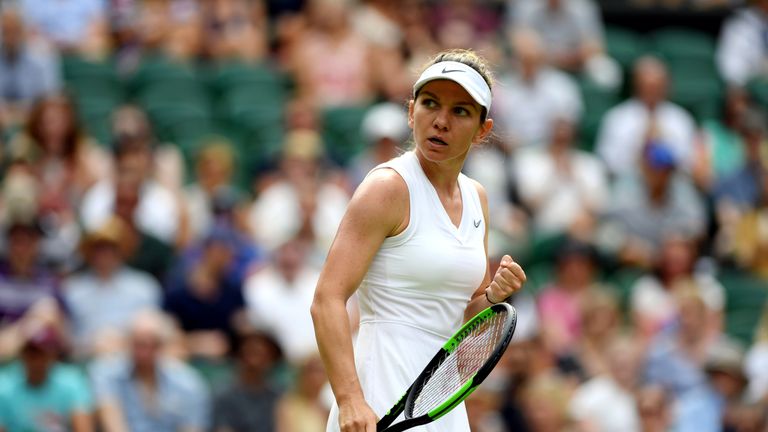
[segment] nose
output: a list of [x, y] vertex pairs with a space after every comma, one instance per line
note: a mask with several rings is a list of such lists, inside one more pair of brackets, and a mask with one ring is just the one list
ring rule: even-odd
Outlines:
[[436, 114], [433, 121], [433, 128], [440, 130], [448, 130], [449, 122], [449, 113], [447, 109], [440, 109]]

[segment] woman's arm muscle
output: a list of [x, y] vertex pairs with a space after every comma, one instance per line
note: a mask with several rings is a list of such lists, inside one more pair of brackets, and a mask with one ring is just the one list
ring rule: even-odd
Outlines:
[[348, 299], [359, 286], [372, 260], [385, 238], [399, 233], [408, 222], [409, 201], [407, 187], [403, 179], [394, 170], [382, 169], [370, 174], [356, 191], [350, 202], [331, 248], [318, 282], [311, 311], [320, 352], [324, 362], [334, 394], [340, 406], [350, 399], [361, 401], [363, 397], [354, 364], [350, 327], [345, 306]]

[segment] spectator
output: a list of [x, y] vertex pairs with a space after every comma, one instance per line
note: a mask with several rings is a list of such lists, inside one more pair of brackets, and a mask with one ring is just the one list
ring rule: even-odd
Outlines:
[[747, 400], [751, 402], [758, 402], [768, 406], [768, 370], [764, 366], [768, 360], [768, 304], [766, 304], [762, 316], [755, 333], [755, 339], [754, 344], [750, 347], [745, 356], [744, 363], [744, 371], [748, 378], [749, 387], [747, 391]]
[[[231, 144], [223, 138], [212, 138], [204, 143], [196, 156], [195, 171], [195, 181], [184, 188], [184, 195], [189, 222], [190, 240], [194, 242], [208, 232], [219, 216], [231, 216], [236, 219], [238, 215], [238, 203], [240, 193], [233, 184], [237, 169], [236, 156]], [[230, 203], [235, 205], [232, 209], [222, 208], [223, 200], [231, 198]], [[218, 210], [226, 214], [218, 214]]]
[[93, 402], [88, 382], [78, 369], [73, 366], [63, 364], [57, 360], [63, 349], [63, 339], [56, 327], [30, 319], [22, 329], [24, 342], [20, 359], [0, 369], [0, 430], [9, 432], [20, 431], [45, 431], [68, 430], [75, 432], [89, 432], [94, 430], [92, 414]]
[[574, 72], [580, 72], [589, 60], [602, 53], [604, 42], [603, 27], [599, 9], [593, 0], [545, 0], [543, 1], [517, 1], [511, 2], [508, 27], [513, 31], [528, 30], [533, 30], [541, 37], [545, 50], [545, 62], [557, 68]]
[[273, 250], [281, 244], [297, 236], [309, 242], [322, 255], [329, 248], [347, 205], [348, 197], [346, 191], [328, 179], [327, 172], [322, 166], [323, 146], [321, 138], [317, 132], [306, 130], [297, 130], [289, 133], [284, 142], [277, 180], [260, 192], [250, 211], [250, 225], [254, 229], [256, 241], [269, 250]]
[[594, 288], [589, 291], [581, 305], [580, 316], [582, 332], [574, 354], [585, 376], [589, 378], [609, 373], [609, 362], [608, 353], [612, 343], [618, 338], [622, 330], [623, 318], [619, 307], [618, 300], [612, 291], [604, 288]]
[[716, 57], [717, 64], [721, 75], [728, 83], [737, 86], [744, 86], [752, 78], [768, 75], [766, 64], [768, 60], [768, 55], [764, 49], [765, 39], [764, 29], [768, 19], [768, 0], [752, 0], [748, 6], [736, 10], [727, 18], [722, 27], [718, 42]]
[[40, 258], [40, 239], [42, 231], [39, 222], [33, 218], [23, 218], [19, 218], [8, 222], [6, 229], [7, 243], [6, 255], [0, 262], [0, 322], [4, 325], [14, 322], [20, 318], [37, 303], [46, 299], [56, 299], [60, 304], [60, 288], [58, 278], [42, 265]]
[[380, 164], [398, 156], [404, 151], [404, 144], [410, 134], [406, 111], [402, 105], [390, 102], [384, 102], [371, 107], [367, 112], [361, 124], [361, 130], [366, 143], [366, 149], [352, 160], [348, 169], [352, 187], [356, 188], [368, 173], [371, 170]]
[[[550, 140], [550, 128], [556, 117], [563, 116], [574, 119], [578, 119], [583, 109], [580, 91], [576, 83], [566, 74], [548, 66], [543, 61], [544, 49], [540, 38], [536, 33], [529, 31], [522, 31], [515, 34], [510, 42], [515, 56], [516, 66], [508, 73], [500, 74], [495, 90], [492, 116], [501, 128], [503, 137], [512, 147], [523, 146], [541, 146]], [[519, 104], [524, 100], [526, 104]]]
[[266, 6], [264, 1], [226, 0], [219, 0], [202, 4], [202, 15], [204, 19], [205, 36], [204, 41], [207, 57], [214, 61], [223, 62], [238, 60], [250, 63], [256, 63], [264, 60], [268, 53], [268, 25], [266, 14]]
[[748, 95], [744, 89], [732, 87], [727, 90], [723, 104], [721, 116], [715, 119], [704, 120], [701, 130], [701, 142], [696, 153], [692, 174], [697, 184], [703, 190], [710, 191], [714, 186], [735, 173], [743, 164], [745, 146], [743, 140], [745, 117], [750, 107]]
[[124, 431], [141, 432], [202, 432], [207, 430], [209, 419], [209, 397], [204, 383], [194, 370], [185, 364], [171, 357], [166, 353], [173, 331], [170, 321], [164, 316], [156, 312], [145, 311], [137, 315], [130, 326], [129, 343], [129, 352], [125, 355], [97, 359], [89, 368], [96, 398], [100, 428], [106, 432]]
[[572, 417], [577, 423], [577, 430], [593, 432], [610, 432], [614, 431], [637, 432], [640, 428], [635, 398], [634, 394], [639, 377], [640, 351], [638, 345], [629, 339], [619, 339], [611, 342], [606, 354], [608, 366], [606, 373], [594, 377], [577, 388], [570, 402], [570, 412]]
[[53, 43], [60, 49], [64, 51], [74, 50], [84, 42], [91, 28], [100, 24], [106, 20], [107, 7], [106, 2], [95, 0], [21, 0], [20, 2], [25, 20], [34, 33]]
[[598, 216], [603, 213], [608, 201], [609, 189], [608, 175], [601, 161], [595, 155], [573, 148], [575, 125], [573, 119], [557, 118], [553, 120], [551, 136], [548, 147], [524, 149], [515, 157], [513, 170], [522, 204], [532, 212], [533, 226], [540, 232], [548, 234], [559, 234], [568, 232], [580, 238], [590, 238]]
[[538, 300], [539, 315], [543, 340], [547, 348], [557, 355], [562, 356], [571, 354], [581, 336], [581, 308], [590, 288], [595, 284], [596, 262], [595, 252], [591, 246], [579, 241], [567, 241], [565, 245], [560, 248], [557, 259], [557, 267], [553, 283], [542, 291]]
[[768, 175], [764, 174], [760, 178], [761, 188], [761, 202], [757, 208], [747, 212], [737, 220], [732, 245], [729, 251], [737, 265], [750, 271], [764, 279], [768, 279], [768, 242], [766, 238], [766, 227], [763, 221], [768, 211]]
[[679, 325], [661, 334], [650, 345], [644, 369], [646, 383], [660, 385], [673, 396], [676, 407], [672, 420], [674, 430], [687, 431], [719, 431], [722, 423], [722, 412], [719, 402], [709, 389], [704, 369], [706, 355], [718, 340], [725, 337], [721, 334], [713, 335], [707, 322], [708, 316], [706, 304], [698, 292], [692, 288], [680, 292], [677, 298], [679, 310]]
[[114, 151], [116, 160], [116, 181], [103, 180], [89, 188], [84, 197], [80, 209], [80, 216], [87, 231], [95, 229], [111, 216], [115, 208], [117, 191], [118, 187], [133, 186], [139, 194], [139, 201], [130, 222], [142, 230], [169, 245], [174, 245], [178, 236], [182, 236], [180, 225], [181, 221], [181, 211], [179, 203], [173, 193], [153, 179], [153, 138], [142, 131], [137, 133], [117, 135]]
[[664, 237], [673, 233], [695, 239], [703, 235], [707, 222], [703, 202], [688, 178], [677, 171], [678, 161], [672, 150], [662, 145], [654, 144], [645, 147], [642, 153], [641, 171], [639, 175], [632, 173], [621, 176], [614, 184], [610, 204], [601, 226], [600, 241], [607, 250], [616, 254], [622, 264], [647, 268], [651, 266], [663, 242]]
[[230, 276], [229, 271], [232, 266], [237, 243], [237, 239], [231, 229], [224, 227], [216, 227], [207, 235], [202, 252], [196, 261], [183, 264], [178, 273], [171, 276], [164, 301], [164, 309], [178, 320], [181, 327], [186, 333], [187, 347], [192, 355], [207, 358], [221, 358], [229, 353], [235, 338], [235, 332], [242, 319], [241, 315], [245, 307], [243, 295], [243, 279]]
[[32, 102], [44, 95], [58, 90], [61, 84], [59, 69], [58, 57], [55, 52], [33, 43], [28, 36], [22, 18], [17, 9], [11, 6], [4, 5], [0, 11], [0, 120], [8, 126], [22, 123]]
[[322, 403], [321, 396], [321, 391], [327, 383], [327, 379], [320, 356], [313, 356], [304, 360], [299, 366], [298, 379], [294, 390], [284, 395], [279, 401], [277, 411], [277, 431], [294, 432], [312, 432], [325, 430], [328, 416], [328, 406]]
[[665, 432], [669, 431], [672, 425], [672, 417], [673, 405], [667, 392], [661, 386], [655, 385], [650, 385], [642, 388], [638, 391], [637, 400], [637, 408], [640, 418], [640, 430], [643, 432]]
[[160, 307], [161, 287], [151, 275], [131, 268], [125, 264], [122, 255], [121, 245], [127, 228], [120, 218], [114, 216], [100, 228], [87, 234], [82, 242], [81, 249], [87, 264], [85, 269], [65, 279], [63, 285], [63, 293], [66, 305], [72, 321], [76, 352], [82, 357], [89, 357], [119, 350], [122, 346], [121, 336], [139, 311]]
[[547, 376], [533, 377], [526, 385], [523, 391], [524, 411], [526, 419], [530, 426], [530, 430], [538, 432], [557, 432], [569, 430], [570, 423], [568, 412], [568, 402], [571, 396], [571, 390], [563, 380], [555, 375]]
[[710, 274], [706, 272], [696, 271], [696, 262], [698, 257], [696, 241], [674, 234], [665, 237], [655, 262], [653, 272], [640, 278], [631, 288], [631, 308], [635, 328], [643, 338], [651, 338], [664, 328], [673, 324], [678, 314], [677, 304], [675, 297], [678, 291], [693, 288], [700, 294], [707, 307], [707, 329], [715, 335], [722, 330], [722, 320], [725, 307], [725, 291], [722, 285]]
[[48, 95], [35, 102], [31, 109], [25, 130], [16, 136], [9, 144], [10, 158], [13, 170], [24, 171], [33, 176], [37, 184], [37, 199], [41, 220], [45, 226], [45, 236], [43, 244], [43, 253], [48, 260], [64, 271], [71, 270], [80, 234], [76, 212], [81, 200], [87, 189], [106, 175], [107, 156], [86, 136], [79, 124], [73, 102], [64, 95]]
[[275, 251], [273, 261], [248, 279], [245, 288], [245, 295], [250, 320], [254, 325], [268, 329], [270, 333], [275, 335], [288, 360], [294, 363], [318, 351], [314, 335], [314, 328], [309, 312], [320, 271], [308, 263], [306, 246], [297, 240], [292, 240], [282, 245]]
[[213, 432], [235, 432], [239, 431], [260, 432], [271, 432], [276, 430], [276, 414], [278, 401], [280, 397], [278, 390], [270, 383], [269, 374], [281, 357], [280, 347], [274, 339], [266, 333], [251, 331], [241, 336], [239, 340], [238, 357], [238, 370], [237, 381], [215, 399], [213, 414]]
[[657, 142], [668, 147], [683, 170], [690, 170], [692, 162], [694, 145], [695, 124], [692, 117], [682, 108], [667, 100], [667, 95], [669, 80], [665, 63], [654, 57], [646, 56], [637, 60], [633, 68], [634, 96], [609, 110], [602, 120], [596, 143], [596, 151], [604, 160], [610, 172], [614, 175], [637, 171], [644, 147], [651, 142]]
[[309, 0], [306, 6], [306, 28], [297, 35], [288, 55], [288, 69], [296, 78], [297, 92], [300, 97], [308, 97], [318, 108], [364, 105], [372, 101], [377, 89], [377, 73], [385, 74], [375, 64], [374, 53], [367, 41], [354, 30], [351, 21], [351, 2], [334, 0]]

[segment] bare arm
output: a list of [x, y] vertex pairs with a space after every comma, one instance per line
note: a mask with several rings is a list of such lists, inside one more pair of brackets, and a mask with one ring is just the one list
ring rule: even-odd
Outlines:
[[73, 432], [94, 432], [94, 424], [92, 415], [88, 412], [82, 411], [76, 411], [72, 413], [71, 419], [72, 427]]
[[[467, 321], [482, 310], [488, 307], [492, 304], [489, 299], [495, 303], [501, 302], [510, 296], [514, 292], [520, 289], [526, 280], [525, 274], [520, 265], [514, 262], [510, 256], [506, 255], [502, 258], [501, 263], [492, 280], [490, 270], [490, 265], [487, 264], [486, 275], [482, 282], [472, 295], [471, 299], [465, 310], [464, 317], [464, 321]], [[488, 228], [489, 216], [487, 195], [483, 187], [479, 183], [474, 182], [477, 188], [483, 210], [485, 225], [485, 244], [486, 262], [488, 262]]]
[[100, 429], [106, 432], [128, 432], [128, 428], [124, 420], [121, 409], [117, 403], [111, 401], [107, 401], [98, 405], [100, 405], [97, 410], [97, 414], [100, 425]]
[[346, 302], [359, 286], [374, 256], [385, 239], [400, 232], [407, 225], [409, 200], [407, 187], [403, 179], [392, 170], [377, 170], [367, 177], [358, 189], [350, 202], [320, 276], [311, 310], [318, 344], [339, 409], [339, 420], [342, 432], [375, 432], [376, 416], [365, 401], [355, 368], [351, 338], [351, 331], [346, 308]]

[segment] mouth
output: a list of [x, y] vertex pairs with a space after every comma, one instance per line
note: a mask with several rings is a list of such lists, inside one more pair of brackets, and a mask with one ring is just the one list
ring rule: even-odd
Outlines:
[[448, 144], [444, 141], [441, 139], [437, 137], [432, 137], [427, 140], [435, 144], [440, 145], [447, 146]]

